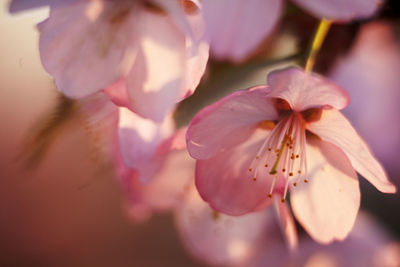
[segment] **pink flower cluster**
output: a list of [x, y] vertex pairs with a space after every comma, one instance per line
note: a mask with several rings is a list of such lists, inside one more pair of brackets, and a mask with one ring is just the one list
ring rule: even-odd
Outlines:
[[[360, 193], [357, 172], [383, 193], [394, 193], [396, 189], [367, 145], [340, 111], [348, 105], [349, 97], [343, 89], [333, 82], [317, 74], [294, 67], [276, 70], [268, 74], [266, 84], [235, 92], [206, 107], [195, 116], [187, 128], [175, 129], [173, 113], [178, 103], [193, 93], [205, 72], [210, 50], [217, 58], [243, 61], [273, 29], [279, 19], [283, 4], [283, 0], [180, 0], [123, 0], [119, 1], [97, 0], [42, 1], [50, 7], [50, 17], [38, 25], [40, 35], [39, 46], [43, 66], [54, 79], [59, 90], [68, 97], [82, 100], [82, 109], [88, 116], [89, 124], [99, 128], [107, 143], [108, 154], [112, 155], [122, 186], [128, 197], [128, 212], [134, 219], [143, 220], [155, 212], [172, 211], [182, 239], [194, 255], [213, 264], [249, 264], [260, 265], [262, 251], [279, 254], [280, 238], [273, 229], [277, 226], [268, 207], [273, 206], [289, 248], [295, 250], [299, 243], [295, 224], [285, 199], [290, 199], [290, 205], [296, 218], [315, 241], [325, 244], [345, 239], [352, 230], [360, 204]], [[379, 8], [377, 0], [292, 0], [298, 5], [315, 16], [343, 22], [370, 16]], [[36, 6], [31, 1], [16, 0], [10, 5], [13, 12]], [[271, 240], [277, 243], [276, 248], [270, 245]]]

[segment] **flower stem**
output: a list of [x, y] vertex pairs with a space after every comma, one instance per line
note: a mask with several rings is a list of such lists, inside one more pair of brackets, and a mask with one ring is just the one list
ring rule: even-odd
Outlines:
[[318, 53], [327, 34], [329, 30], [332, 23], [332, 20], [322, 19], [320, 22], [318, 27], [314, 35], [313, 39], [306, 62], [305, 66], [305, 70], [308, 72], [312, 70], [315, 63], [315, 60]]

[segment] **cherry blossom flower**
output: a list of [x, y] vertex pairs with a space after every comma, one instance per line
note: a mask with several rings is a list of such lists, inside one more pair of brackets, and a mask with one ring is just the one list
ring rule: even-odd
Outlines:
[[359, 207], [360, 197], [359, 186], [355, 170], [382, 192], [393, 193], [397, 190], [389, 181], [383, 169], [366, 144], [339, 110], [347, 106], [348, 102], [347, 94], [337, 85], [317, 75], [293, 67], [269, 73], [267, 80], [268, 86], [259, 86], [234, 93], [205, 108], [196, 115], [189, 126], [187, 134], [187, 144], [189, 152], [196, 160], [196, 185], [202, 198], [216, 210], [232, 215], [241, 215], [262, 209], [270, 205], [274, 196], [280, 196], [284, 202], [289, 189], [291, 192], [291, 203], [295, 216], [314, 239], [323, 243], [344, 239], [352, 228]]
[[[240, 62], [247, 58], [254, 49], [272, 32], [280, 17], [285, 2], [281, 0], [248, 0], [245, 4], [240, 0], [203, 0], [203, 11], [206, 27], [206, 36], [210, 42], [212, 54], [219, 59], [229, 59], [235, 62]], [[379, 1], [375, 0], [337, 0], [333, 1], [327, 0], [294, 0], [292, 1], [310, 13], [318, 18], [323, 18], [338, 21], [348, 21], [354, 19], [359, 19], [371, 16], [375, 13], [379, 6]]]
[[[208, 57], [208, 44], [202, 40], [203, 27], [199, 9], [195, 2], [189, 0], [181, 1], [143, 1], [71, 0], [50, 2], [50, 17], [38, 25], [40, 36], [39, 44], [41, 59], [44, 67], [55, 80], [59, 90], [70, 98], [82, 98], [104, 90], [116, 104], [127, 107], [141, 116], [162, 122], [166, 114], [170, 113], [176, 103], [191, 94], [197, 85], [204, 71]], [[11, 10], [20, 10], [24, 5], [31, 6], [31, 1], [12, 1]]]

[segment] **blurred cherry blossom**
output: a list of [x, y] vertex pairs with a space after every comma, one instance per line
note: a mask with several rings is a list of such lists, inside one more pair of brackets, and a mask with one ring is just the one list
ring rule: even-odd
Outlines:
[[[43, 66], [55, 80], [59, 90], [70, 98], [82, 98], [97, 92], [104, 90], [116, 104], [127, 107], [141, 116], [160, 122], [164, 120], [166, 114], [172, 111], [176, 103], [193, 92], [204, 72], [208, 56], [208, 45], [202, 39], [203, 29], [198, 7], [190, 0], [180, 2], [170, 1], [140, 1], [72, 0], [50, 2], [50, 17], [38, 25], [40, 33], [39, 47]], [[12, 2], [11, 10], [20, 10], [24, 3], [31, 8], [31, 1], [17, 1]]]
[[282, 239], [274, 237], [273, 243], [280, 249], [265, 249], [250, 261], [241, 266], [274, 266], [278, 267], [289, 266], [298, 267], [296, 266], [313, 267], [325, 266], [334, 267], [362, 267], [366, 266], [377, 267], [391, 267], [400, 265], [400, 243], [394, 241], [386, 231], [368, 213], [360, 213], [357, 219], [353, 229], [346, 240], [341, 242], [336, 242], [327, 246], [322, 245], [317, 243], [304, 235], [300, 240], [300, 245], [297, 254], [288, 255], [282, 248]]

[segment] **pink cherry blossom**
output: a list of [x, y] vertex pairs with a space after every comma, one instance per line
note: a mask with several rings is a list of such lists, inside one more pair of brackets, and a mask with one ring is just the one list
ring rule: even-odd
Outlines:
[[[280, 0], [249, 0], [245, 2], [238, 0], [203, 0], [203, 11], [206, 28], [206, 35], [210, 43], [212, 54], [219, 59], [228, 59], [236, 62], [240, 62], [246, 59], [257, 47], [273, 30], [277, 24], [284, 6], [284, 1]], [[375, 13], [379, 6], [379, 1], [375, 0], [354, 0], [350, 1], [346, 0], [291, 0], [295, 3], [317, 18], [324, 18], [339, 21], [348, 21], [354, 19], [359, 19], [371, 16]]]
[[[204, 71], [208, 57], [208, 44], [202, 40], [203, 28], [199, 8], [194, 1], [140, 1], [72, 0], [63, 2], [58, 1], [50, 3], [50, 17], [39, 24], [40, 36], [39, 44], [41, 59], [44, 67], [55, 80], [59, 90], [70, 98], [82, 98], [104, 90], [115, 103], [128, 108], [143, 117], [162, 122], [167, 114], [171, 112], [177, 102], [191, 94], [197, 85]], [[12, 6], [23, 5], [24, 1], [13, 1]]]
[[354, 100], [345, 111], [345, 113], [372, 147], [388, 168], [395, 170], [399, 168], [397, 152], [400, 148], [400, 123], [400, 108], [398, 101], [400, 98], [400, 77], [397, 70], [400, 69], [400, 43], [397, 39], [393, 25], [383, 21], [369, 23], [363, 25], [349, 54], [344, 57], [339, 59], [330, 73], [330, 77], [346, 89]]
[[218, 211], [232, 215], [240, 215], [259, 210], [271, 204], [274, 195], [280, 196], [283, 202], [289, 190], [291, 191], [291, 203], [295, 216], [314, 239], [323, 243], [344, 239], [352, 228], [359, 207], [360, 195], [357, 177], [355, 170], [382, 192], [393, 193], [397, 189], [389, 181], [383, 169], [366, 144], [339, 110], [344, 108], [348, 103], [347, 94], [337, 85], [316, 74], [305, 72], [297, 68], [289, 68], [268, 74], [267, 86], [259, 86], [234, 93], [205, 108], [196, 115], [189, 126], [187, 134], [187, 143], [189, 152], [196, 160], [196, 185], [202, 198]]

